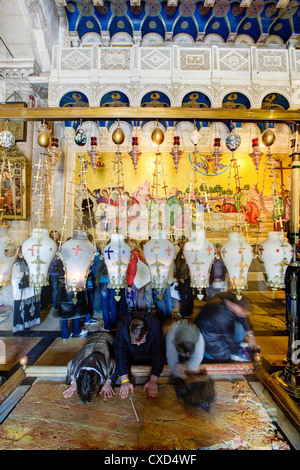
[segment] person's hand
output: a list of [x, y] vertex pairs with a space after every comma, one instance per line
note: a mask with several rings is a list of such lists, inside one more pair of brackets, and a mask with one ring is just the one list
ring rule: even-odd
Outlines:
[[127, 398], [129, 394], [134, 392], [134, 388], [132, 383], [130, 382], [126, 382], [122, 384], [121, 385], [120, 389], [119, 394], [121, 397], [122, 398]]
[[115, 393], [110, 381], [108, 379], [104, 384], [100, 392], [100, 396], [102, 393], [104, 396], [104, 398], [112, 398], [114, 394]]
[[127, 292], [130, 293], [132, 289], [130, 288], [132, 287], [127, 287]]
[[256, 339], [254, 336], [247, 336], [248, 346], [251, 349], [256, 349], [258, 346]]
[[151, 376], [148, 382], [146, 383], [143, 390], [148, 392], [148, 396], [153, 397], [157, 396], [158, 388], [157, 380], [158, 378], [152, 375]]
[[76, 382], [72, 382], [70, 386], [71, 387], [67, 387], [69, 388], [63, 392], [64, 397], [66, 398], [70, 398], [76, 391]]
[[175, 371], [179, 374], [183, 376], [185, 376], [185, 374], [188, 368], [186, 364], [187, 363], [177, 363], [174, 368], [175, 368]]

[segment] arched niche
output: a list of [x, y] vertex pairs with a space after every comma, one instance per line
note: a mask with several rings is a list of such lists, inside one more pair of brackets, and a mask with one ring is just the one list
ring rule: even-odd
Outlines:
[[211, 102], [208, 96], [201, 92], [197, 91], [192, 91], [188, 93], [187, 93], [182, 100], [182, 102], [181, 106], [184, 108], [210, 108], [211, 106]]
[[262, 109], [273, 110], [286, 110], [290, 108], [290, 105], [288, 100], [281, 94], [274, 92], [275, 93], [270, 93], [268, 94], [263, 98], [261, 107]]
[[126, 94], [122, 92], [117, 90], [112, 90], [114, 91], [109, 92], [102, 96], [101, 100], [100, 101], [100, 107], [129, 107], [130, 105], [129, 99]]
[[[68, 92], [64, 94], [60, 100], [59, 105], [59, 107], [88, 107], [89, 105], [89, 101], [86, 95], [82, 92], [73, 90]], [[80, 122], [81, 121], [65, 121], [65, 127], [72, 127], [75, 129], [77, 128]]]
[[85, 33], [81, 38], [80, 44], [81, 46], [85, 46], [94, 44], [101, 45], [103, 44], [102, 38], [100, 34], [95, 32], [87, 32], [89, 33]]
[[158, 90], [154, 90], [147, 93], [142, 97], [141, 102], [141, 106], [144, 107], [170, 107], [171, 103], [169, 98], [164, 92], [156, 91]]

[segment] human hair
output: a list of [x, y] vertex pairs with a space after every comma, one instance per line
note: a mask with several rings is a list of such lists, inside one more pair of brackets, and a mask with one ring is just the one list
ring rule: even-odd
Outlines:
[[51, 230], [53, 231], [50, 231], [49, 236], [51, 238], [58, 244], [60, 241], [61, 236], [59, 232], [55, 230]]
[[223, 292], [221, 293], [217, 294], [213, 297], [218, 298], [223, 300], [224, 301], [228, 301], [233, 303], [239, 306], [244, 310], [246, 310], [250, 312], [252, 311], [252, 303], [249, 298], [243, 295], [241, 299], [238, 299], [235, 293], [231, 292]]
[[139, 241], [137, 240], [131, 239], [129, 240], [128, 241], [128, 245], [130, 246], [131, 250], [135, 250], [134, 249], [138, 250], [139, 253], [142, 258], [144, 257], [143, 250], [141, 246]]
[[183, 356], [190, 356], [194, 353], [195, 347], [195, 343], [191, 341], [180, 341], [182, 342], [178, 343], [177, 348], [176, 348], [179, 354]]
[[100, 390], [101, 383], [100, 376], [96, 371], [92, 370], [82, 369], [79, 373], [76, 381], [77, 387], [77, 393], [81, 402], [85, 404], [93, 401], [97, 396]]
[[129, 332], [131, 337], [137, 341], [140, 341], [148, 332], [148, 326], [144, 318], [134, 318], [130, 323], [129, 328]]

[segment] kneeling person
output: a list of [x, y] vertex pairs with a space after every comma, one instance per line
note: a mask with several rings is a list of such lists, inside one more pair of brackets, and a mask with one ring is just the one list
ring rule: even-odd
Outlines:
[[64, 392], [64, 398], [70, 398], [76, 391], [81, 401], [85, 403], [93, 401], [99, 394], [103, 394], [104, 398], [110, 398], [114, 395], [114, 391], [112, 387], [112, 382], [116, 377], [116, 362], [113, 356], [114, 339], [109, 333], [103, 332], [98, 332], [89, 336], [85, 342], [82, 348], [68, 364], [66, 383], [71, 386]]
[[158, 389], [157, 381], [163, 369], [165, 362], [165, 340], [160, 322], [150, 314], [146, 314], [143, 318], [133, 318], [129, 314], [119, 323], [116, 335], [115, 346], [115, 353], [117, 364], [118, 375], [120, 376], [121, 384], [119, 395], [123, 398], [126, 398], [130, 392], [134, 392], [134, 388], [129, 378], [129, 366], [133, 364], [152, 364], [150, 379], [145, 383], [144, 390], [148, 391], [148, 396], [153, 397], [157, 395]]
[[178, 377], [185, 378], [187, 373], [199, 373], [199, 367], [203, 359], [204, 353], [204, 339], [198, 327], [194, 324], [187, 323], [189, 321], [185, 319], [173, 323], [171, 327], [167, 330], [166, 337], [166, 349], [167, 361], [173, 376]]

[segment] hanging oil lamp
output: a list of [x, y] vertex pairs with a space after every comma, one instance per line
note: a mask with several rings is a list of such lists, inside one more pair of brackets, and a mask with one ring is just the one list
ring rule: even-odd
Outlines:
[[214, 245], [206, 238], [206, 234], [204, 230], [198, 230], [192, 233], [191, 240], [184, 245], [184, 255], [190, 270], [191, 280], [191, 287], [196, 288], [200, 291], [197, 297], [201, 300], [204, 296], [202, 289], [209, 287], [209, 272], [215, 253]]
[[121, 299], [119, 294], [121, 289], [127, 287], [126, 281], [126, 277], [127, 269], [130, 259], [131, 254], [131, 250], [124, 240], [124, 235], [119, 233], [113, 233], [110, 240], [109, 244], [105, 248], [103, 253], [109, 276], [109, 288], [115, 289], [115, 298], [118, 302]]
[[9, 149], [13, 147], [15, 144], [15, 138], [13, 134], [8, 130], [4, 130], [0, 132], [0, 146], [5, 149]]
[[43, 148], [47, 148], [50, 144], [51, 141], [50, 136], [49, 130], [47, 125], [45, 121], [43, 120], [39, 129], [38, 130], [39, 134], [37, 139], [39, 146]]
[[195, 147], [195, 151], [197, 151], [197, 146], [200, 140], [200, 134], [196, 128], [195, 128], [190, 137], [191, 141]]
[[91, 149], [87, 151], [89, 155], [91, 160], [91, 165], [94, 171], [96, 169], [97, 165], [97, 158], [99, 154], [98, 150], [97, 149], [97, 137], [91, 137]]
[[35, 287], [39, 293], [42, 287], [48, 285], [48, 274], [50, 265], [56, 253], [56, 243], [49, 237], [48, 230], [43, 227], [38, 227], [33, 229], [31, 237], [24, 241], [22, 245], [22, 254], [28, 265], [30, 278], [30, 286]]
[[94, 245], [89, 241], [86, 226], [80, 225], [75, 227], [71, 238], [69, 239], [62, 245], [60, 255], [64, 265], [66, 285], [66, 290], [75, 292], [73, 302], [76, 303], [76, 295], [78, 291], [85, 290], [89, 268], [93, 261], [96, 251]]
[[52, 138], [51, 143], [50, 149], [47, 151], [47, 155], [49, 158], [50, 164], [53, 171], [54, 169], [58, 159], [60, 156], [59, 152], [58, 154], [59, 139], [55, 138]]
[[181, 156], [183, 152], [179, 147], [180, 145], [180, 137], [178, 136], [174, 136], [173, 146], [171, 151], [170, 154], [171, 154], [173, 159], [176, 172], [177, 172], [178, 168], [179, 161]]
[[151, 234], [151, 239], [145, 244], [143, 249], [145, 258], [150, 270], [151, 282], [151, 287], [157, 289], [160, 296], [163, 289], [169, 285], [169, 273], [171, 265], [175, 255], [175, 247], [167, 238], [166, 230], [154, 230]]
[[214, 138], [214, 150], [211, 155], [211, 161], [213, 161], [213, 172], [216, 173], [217, 173], [218, 170], [221, 170], [226, 167], [222, 164], [220, 162], [222, 154], [220, 147], [221, 147], [221, 139], [219, 138]]
[[226, 141], [226, 145], [228, 149], [232, 152], [234, 152], [240, 146], [241, 142], [241, 138], [237, 133], [233, 132], [232, 132], [227, 136]]
[[80, 123], [76, 131], [74, 139], [75, 143], [79, 146], [84, 146], [87, 142], [87, 137], [82, 127], [82, 120], [80, 120]]
[[153, 132], [152, 131], [151, 138], [153, 145], [159, 147], [163, 142], [165, 137], [163, 131], [157, 126]]
[[266, 277], [266, 282], [272, 291], [285, 288], [285, 274], [288, 266], [292, 259], [293, 249], [291, 245], [286, 241], [284, 239], [283, 233], [278, 231], [271, 231], [267, 233], [267, 239], [260, 245], [258, 250], [259, 254], [259, 260], [263, 263]]
[[229, 274], [230, 287], [236, 291], [236, 297], [240, 300], [242, 296], [242, 291], [247, 288], [247, 281], [248, 271], [253, 258], [253, 251], [251, 245], [246, 242], [242, 233], [236, 232], [230, 232], [228, 235], [228, 240], [221, 250], [221, 256]]
[[130, 157], [131, 157], [135, 172], [136, 172], [139, 158], [142, 153], [143, 152], [140, 152], [138, 141], [138, 137], [134, 136], [136, 137], [132, 137], [132, 149], [129, 153]]
[[252, 159], [254, 164], [257, 171], [259, 170], [259, 166], [261, 158], [263, 154], [264, 153], [260, 151], [258, 143], [258, 138], [253, 138], [252, 140], [252, 144], [253, 152], [250, 154], [249, 155]]

